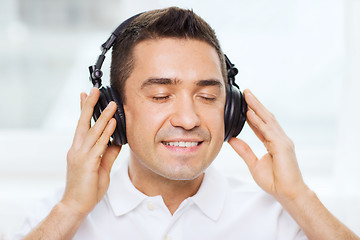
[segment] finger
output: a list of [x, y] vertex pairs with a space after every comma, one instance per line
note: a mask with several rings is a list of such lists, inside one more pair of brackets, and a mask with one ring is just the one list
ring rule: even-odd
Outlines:
[[111, 145], [106, 150], [103, 155], [101, 163], [102, 168], [109, 174], [110, 174], [113, 164], [121, 149], [121, 146]]
[[111, 136], [115, 130], [116, 126], [116, 121], [113, 117], [112, 119], [110, 119], [106, 126], [104, 130], [101, 134], [97, 140], [94, 144], [90, 154], [92, 156], [99, 159], [104, 153], [106, 149], [108, 146], [107, 145], [109, 141]]
[[[285, 134], [277, 121], [272, 113], [269, 112], [265, 109], [267, 117], [268, 120], [266, 121], [260, 116], [261, 112], [248, 111], [247, 114], [247, 119], [250, 124], [255, 127], [258, 131], [254, 131], [255, 133], [263, 143], [266, 141], [271, 141], [275, 140], [280, 136]], [[261, 136], [262, 134], [263, 138]]]
[[257, 163], [258, 159], [249, 146], [249, 145], [242, 140], [237, 138], [233, 137], [228, 142], [231, 146], [239, 155], [245, 162], [247, 165], [251, 173], [252, 172], [255, 167]]
[[249, 108], [253, 110], [256, 114], [257, 115], [266, 123], [270, 122], [274, 120], [274, 117], [272, 113], [267, 109], [265, 107], [255, 96], [249, 89], [245, 89], [244, 92], [245, 99], [247, 103]]
[[98, 172], [99, 174], [99, 179], [98, 186], [100, 191], [102, 192], [101, 195], [105, 194], [106, 190], [109, 186], [110, 174], [113, 164], [117, 157], [120, 151], [121, 147], [122, 146], [118, 146], [112, 145], [107, 148], [103, 155]]
[[253, 130], [257, 137], [263, 142], [267, 140], [270, 140], [271, 132], [271, 128], [269, 128], [267, 124], [254, 112], [250, 110], [247, 113], [247, 120], [250, 125], [249, 125]]
[[264, 142], [265, 140], [265, 138], [259, 129], [256, 127], [254, 125], [251, 121], [250, 118], [252, 118], [248, 116], [248, 115], [253, 114], [254, 114], [251, 110], [247, 110], [251, 112], [247, 113], [247, 121], [248, 124], [258, 138], [261, 142]]
[[[87, 133], [87, 137], [84, 144], [88, 146], [88, 147], [92, 147], [95, 143], [99, 141], [101, 137], [104, 133], [105, 129], [111, 122], [111, 121], [115, 121], [115, 119], [112, 119], [117, 109], [116, 104], [116, 103], [112, 101], [108, 105], [101, 114], [97, 121], [96, 122]], [[111, 133], [109, 137], [110, 137], [112, 133]], [[116, 127], [116, 122], [115, 125]]]
[[80, 103], [81, 111], [82, 109], [86, 99], [88, 96], [86, 93], [82, 92], [80, 95], [81, 102]]
[[94, 87], [91, 91], [89, 95], [84, 102], [81, 113], [75, 133], [74, 139], [74, 143], [77, 144], [81, 144], [85, 138], [87, 133], [91, 126], [91, 120], [94, 108], [98, 100], [100, 93], [98, 89]]
[[99, 89], [95, 87], [94, 86], [91, 90], [89, 95], [85, 100], [81, 114], [79, 121], [80, 123], [84, 123], [89, 125], [90, 127], [91, 120], [91, 116], [92, 118], [94, 108], [99, 98], [100, 94]]

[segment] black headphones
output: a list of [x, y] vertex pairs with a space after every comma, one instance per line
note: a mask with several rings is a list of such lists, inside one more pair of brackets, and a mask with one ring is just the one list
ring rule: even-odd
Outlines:
[[[101, 47], [102, 52], [97, 61], [96, 64], [89, 67], [90, 75], [90, 80], [93, 84], [93, 86], [99, 88], [100, 92], [99, 100], [94, 108], [93, 117], [96, 122], [102, 112], [111, 101], [114, 101], [117, 105], [117, 111], [114, 116], [117, 122], [117, 126], [112, 136], [114, 145], [123, 145], [127, 143], [126, 130], [126, 123], [123, 105], [117, 91], [110, 86], [102, 86], [102, 82], [101, 78], [103, 74], [101, 68], [104, 61], [106, 52], [114, 45], [115, 40], [130, 23], [138, 16], [143, 13], [140, 13], [126, 20], [118, 26], [105, 43]], [[225, 54], [225, 58], [228, 77], [228, 83], [226, 87], [226, 101], [224, 114], [225, 130], [224, 142], [228, 140], [232, 137], [236, 137], [242, 129], [245, 123], [246, 119], [247, 105], [243, 95], [240, 90], [239, 86], [235, 82], [235, 76], [238, 72], [237, 68], [230, 61]]]

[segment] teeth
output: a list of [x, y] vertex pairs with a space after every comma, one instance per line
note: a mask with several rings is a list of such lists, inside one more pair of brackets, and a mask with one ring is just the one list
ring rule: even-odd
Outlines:
[[187, 147], [193, 147], [198, 145], [200, 143], [198, 142], [184, 142], [180, 141], [182, 142], [163, 142], [164, 144], [169, 146], [184, 147], [184, 148]]

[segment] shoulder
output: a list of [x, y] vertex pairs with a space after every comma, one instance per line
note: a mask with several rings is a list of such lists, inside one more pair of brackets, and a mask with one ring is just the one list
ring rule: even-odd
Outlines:
[[216, 168], [212, 167], [206, 171], [204, 180], [199, 193], [207, 192], [206, 194], [206, 201], [211, 202], [214, 198], [223, 203], [223, 210], [224, 212], [234, 216], [234, 209], [238, 209], [238, 213], [243, 216], [250, 212], [252, 216], [261, 216], [268, 215], [276, 218], [283, 210], [280, 204], [276, 201], [274, 197], [265, 192], [253, 182], [248, 182], [243, 180], [236, 176], [226, 176]]
[[[277, 239], [307, 239], [297, 224], [288, 213], [274, 197], [264, 191], [254, 183], [244, 181], [236, 177], [225, 177], [227, 185], [227, 193], [226, 202], [224, 206], [223, 217], [230, 218], [244, 226], [245, 231], [250, 231], [255, 226], [261, 229], [269, 236], [277, 236]], [[254, 234], [258, 234], [255, 230]]]
[[264, 191], [253, 182], [247, 182], [235, 176], [227, 176], [225, 178], [227, 186], [227, 201], [230, 203], [237, 204], [241, 203], [242, 207], [249, 207], [258, 211], [264, 212], [265, 211], [273, 211], [271, 212], [277, 211], [279, 212], [283, 210], [281, 206], [274, 197]]

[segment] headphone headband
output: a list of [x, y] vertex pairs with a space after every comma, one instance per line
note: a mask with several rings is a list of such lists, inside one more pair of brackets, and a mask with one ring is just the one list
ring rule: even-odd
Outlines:
[[100, 88], [102, 86], [102, 82], [101, 78], [103, 74], [101, 70], [102, 65], [105, 59], [105, 55], [109, 49], [113, 46], [116, 39], [131, 22], [136, 18], [143, 13], [143, 12], [135, 15], [129, 18], [120, 24], [112, 33], [105, 43], [102, 44], [101, 47], [102, 52], [99, 56], [97, 60], [95, 65], [89, 66], [90, 78], [89, 78], [91, 82], [92, 82], [94, 87]]

